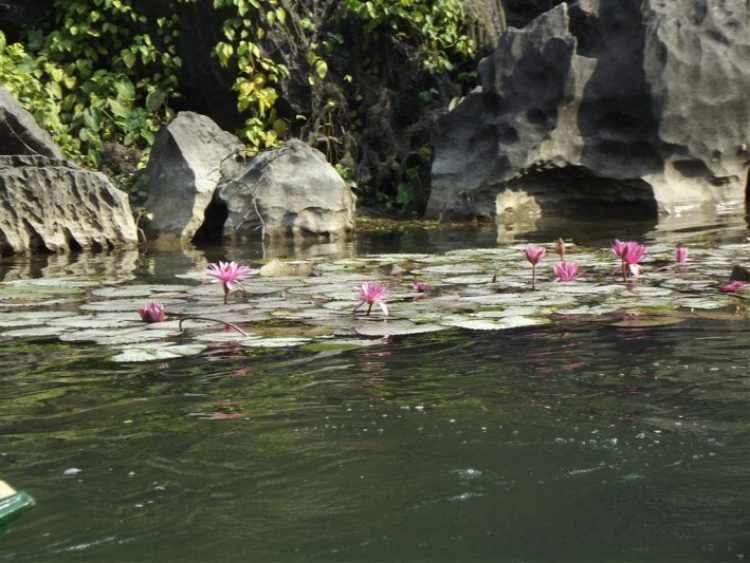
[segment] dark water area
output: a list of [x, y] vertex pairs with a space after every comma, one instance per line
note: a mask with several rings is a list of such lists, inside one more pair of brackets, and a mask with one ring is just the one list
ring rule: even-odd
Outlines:
[[[386, 338], [367, 348], [332, 353], [301, 349], [243, 349], [221, 343], [194, 357], [135, 364], [113, 364], [105, 348], [41, 338], [0, 339], [0, 476], [38, 501], [0, 540], [0, 561], [744, 561], [750, 558], [750, 375], [750, 321], [697, 320], [676, 325], [632, 328], [562, 321], [551, 325], [502, 331], [453, 331]], [[316, 256], [398, 252], [442, 252], [455, 248], [497, 246], [495, 229], [409, 230], [367, 234], [346, 245], [283, 249], [277, 253]], [[604, 246], [615, 236], [652, 241], [738, 241], [748, 234], [745, 224], [690, 224], [667, 232], [652, 225], [582, 225], [579, 233], [558, 223], [516, 240], [548, 243], [559, 235]], [[118, 275], [101, 261], [53, 257], [0, 262], [1, 279], [48, 276], [89, 267], [92, 276]], [[133, 257], [130, 283], [154, 283], [195, 265], [196, 254], [153, 251]], [[228, 255], [242, 262], [262, 258], [263, 249], [214, 249], [195, 250], [210, 261]]]

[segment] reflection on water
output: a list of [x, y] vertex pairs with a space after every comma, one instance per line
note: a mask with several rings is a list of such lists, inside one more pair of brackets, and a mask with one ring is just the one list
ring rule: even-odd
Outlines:
[[[576, 324], [563, 319], [551, 326], [502, 332], [448, 332], [377, 340], [373, 346], [351, 351], [251, 349], [218, 343], [198, 357], [131, 365], [106, 362], [107, 349], [42, 340], [0, 340], [0, 476], [35, 496], [38, 504], [2, 540], [1, 561], [738, 561], [750, 559], [750, 496], [750, 410], [748, 322], [695, 320], [672, 326], [636, 328]], [[0, 280], [75, 277], [144, 283], [174, 282], [174, 275], [227, 256], [246, 262], [264, 257], [262, 247], [24, 258], [0, 261]], [[460, 247], [497, 246], [494, 228], [442, 230], [415, 229], [358, 237], [349, 247], [310, 247], [308, 256], [384, 252], [442, 252]], [[525, 240], [551, 241], [558, 236], [607, 245], [616, 236], [657, 241], [659, 226], [616, 223], [588, 226], [558, 219]], [[671, 223], [670, 240], [706, 237], [739, 241], [746, 228]]]
[[614, 238], [639, 240], [648, 243], [733, 242], [741, 241], [749, 234], [745, 217], [735, 209], [707, 211], [665, 216], [656, 221], [644, 221], [620, 219], [595, 220], [558, 217], [541, 218], [535, 225], [535, 230], [510, 232], [505, 228], [478, 224], [454, 225], [449, 228], [425, 227], [416, 223], [394, 224], [388, 229], [376, 229], [366, 222], [353, 240], [328, 242], [312, 241], [303, 244], [298, 241], [275, 241], [262, 244], [260, 240], [238, 246], [198, 247], [186, 245], [177, 250], [117, 251], [96, 254], [86, 253], [10, 258], [0, 259], [0, 282], [36, 278], [86, 277], [116, 281], [150, 278], [154, 282], [172, 279], [175, 274], [183, 274], [201, 264], [228, 259], [246, 262], [273, 259], [313, 259], [318, 258], [345, 259], [363, 255], [385, 253], [442, 253], [463, 248], [485, 248], [517, 242], [548, 243], [562, 237], [578, 244], [607, 247]]
[[202, 358], [112, 369], [96, 360], [97, 351], [38, 343], [16, 347], [17, 370], [4, 365], [0, 385], [3, 476], [34, 494], [39, 503], [3, 540], [2, 560], [278, 561], [537, 560], [691, 561], [736, 560], [750, 556], [747, 533], [750, 516], [746, 488], [750, 450], [747, 323], [628, 329], [585, 326], [486, 334], [456, 332], [390, 339], [367, 349], [318, 356], [313, 352], [251, 352], [219, 347]]
[[647, 243], [689, 243], [698, 240], [711, 240], [715, 242], [732, 242], [740, 239], [748, 234], [748, 226], [743, 209], [732, 207], [726, 208], [712, 206], [698, 209], [692, 209], [688, 212], [663, 215], [653, 220], [639, 220], [623, 218], [607, 218], [589, 217], [570, 218], [553, 216], [541, 218], [532, 225], [521, 225], [514, 229], [498, 227], [497, 243], [524, 242], [528, 240], [539, 242], [554, 240], [559, 236], [576, 241], [577, 243], [598, 246], [608, 245], [613, 238], [628, 239], [638, 239]]
[[3, 258], [0, 262], [0, 281], [7, 282], [28, 279], [43, 278], [47, 279], [64, 278], [82, 278], [120, 282], [132, 280], [135, 276], [140, 259], [138, 251], [134, 250], [124, 250], [104, 253], [83, 252], [79, 253], [25, 256], [10, 258]]

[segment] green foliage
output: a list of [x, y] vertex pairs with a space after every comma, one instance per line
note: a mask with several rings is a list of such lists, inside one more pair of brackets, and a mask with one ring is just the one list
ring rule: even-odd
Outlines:
[[[274, 146], [293, 133], [324, 151], [349, 184], [362, 183], [362, 193], [397, 211], [407, 214], [419, 209], [427, 195], [425, 166], [429, 161], [429, 139], [423, 136], [411, 144], [421, 148], [410, 154], [394, 146], [392, 131], [379, 131], [380, 126], [390, 127], [391, 102], [385, 100], [380, 111], [378, 92], [398, 92], [406, 102], [402, 111], [414, 121], [423, 120], [426, 113], [444, 111], [448, 106], [445, 85], [469, 81], [475, 47], [465, 32], [465, 15], [462, 0], [345, 0], [331, 4], [321, 22], [321, 10], [306, 12], [306, 3], [291, 4], [273, 0], [215, 0], [205, 8], [217, 10], [223, 23], [212, 53], [219, 65], [232, 75], [237, 105], [243, 124], [237, 134], [255, 151]], [[31, 30], [23, 43], [8, 45], [0, 33], [0, 84], [12, 92], [69, 155], [92, 166], [106, 168], [107, 147], [113, 144], [147, 153], [160, 126], [174, 115], [170, 107], [179, 95], [178, 73], [183, 63], [177, 50], [180, 6], [197, 0], [178, 0], [171, 11], [158, 17], [142, 12], [143, 0], [55, 0], [53, 13], [42, 29]], [[277, 103], [293, 83], [297, 97], [304, 100], [305, 88], [309, 88], [309, 109]], [[127, 181], [136, 200], [144, 196], [142, 181]], [[405, 88], [401, 81], [405, 75], [410, 83]]]
[[279, 96], [278, 87], [282, 80], [289, 77], [289, 70], [285, 65], [264, 55], [260, 42], [266, 37], [268, 27], [284, 26], [287, 18], [287, 12], [273, 0], [214, 0], [214, 8], [226, 11], [228, 16], [223, 25], [224, 39], [216, 45], [213, 52], [222, 67], [232, 66], [237, 69], [233, 89], [237, 94], [237, 110], [250, 114], [238, 134], [249, 145], [251, 152], [274, 146], [279, 138], [285, 134], [288, 128], [288, 121], [279, 117], [274, 106]]
[[147, 18], [135, 11], [131, 0], [55, 0], [55, 24], [48, 30], [37, 29], [30, 32], [26, 44], [0, 45], [0, 84], [10, 90], [53, 136], [67, 154], [96, 167], [100, 166], [102, 145], [107, 141], [114, 141], [148, 150], [161, 123], [172, 115], [167, 103], [177, 95], [177, 71], [182, 63], [173, 45], [180, 32], [175, 28], [176, 15], [157, 19], [157, 38], [145, 32]]
[[365, 48], [369, 42], [377, 40], [384, 34], [416, 46], [421, 64], [426, 70], [438, 73], [454, 71], [454, 61], [461, 58], [472, 57], [474, 50], [473, 42], [463, 31], [465, 16], [463, 3], [458, 0], [350, 0], [344, 0], [341, 5], [345, 11], [354, 15], [364, 23]]
[[[475, 42], [467, 33], [464, 1], [458, 0], [342, 0], [338, 15], [346, 23], [360, 22], [361, 52], [358, 80], [354, 81], [355, 95], [351, 98], [354, 108], [352, 126], [357, 128], [363, 157], [358, 166], [370, 180], [360, 195], [364, 199], [408, 215], [420, 212], [426, 203], [429, 189], [429, 170], [431, 155], [429, 132], [439, 116], [448, 110], [451, 103], [475, 83]], [[372, 153], [377, 153], [381, 159], [379, 167], [372, 164]]]

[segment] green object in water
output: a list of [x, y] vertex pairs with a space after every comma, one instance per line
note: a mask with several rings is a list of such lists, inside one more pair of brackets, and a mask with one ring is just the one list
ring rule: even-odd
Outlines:
[[3, 492], [10, 492], [10, 494], [0, 499], [0, 531], [4, 529], [8, 524], [18, 518], [21, 514], [35, 505], [35, 501], [28, 493], [21, 491], [17, 492], [0, 480]]

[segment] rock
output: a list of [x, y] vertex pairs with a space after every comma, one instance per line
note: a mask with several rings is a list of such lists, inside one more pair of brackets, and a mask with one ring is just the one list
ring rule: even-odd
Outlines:
[[222, 184], [218, 191], [219, 200], [226, 206], [228, 215], [223, 229], [225, 240], [243, 240], [262, 236], [272, 238], [291, 236], [298, 239], [308, 236], [321, 237], [332, 240], [348, 236], [353, 230], [355, 206], [355, 199], [350, 189], [321, 153], [298, 140], [290, 140], [281, 148], [262, 152], [253, 158], [235, 178]]
[[48, 132], [41, 128], [36, 122], [31, 114], [7, 91], [0, 87], [0, 155], [40, 155], [60, 159], [64, 158], [63, 154], [54, 142]]
[[512, 242], [516, 234], [536, 231], [538, 221], [542, 215], [541, 207], [534, 198], [524, 191], [509, 189], [499, 193], [495, 201], [495, 214], [498, 227], [498, 242]]
[[524, 194], [531, 206], [539, 205], [543, 214], [604, 211], [650, 217], [720, 204], [738, 204], [744, 201], [750, 151], [750, 98], [736, 93], [750, 91], [750, 4], [743, 0], [730, 0], [708, 10], [705, 0], [687, 0], [680, 4], [656, 0], [581, 0], [573, 4], [561, 3], [521, 29], [510, 28], [500, 39], [497, 50], [479, 63], [481, 85], [440, 122], [432, 168], [432, 189], [426, 215], [433, 219], [495, 218], [497, 196], [510, 191]]
[[157, 134], [146, 169], [148, 198], [143, 206], [154, 216], [146, 228], [147, 235], [157, 243], [184, 244], [192, 240], [206, 219], [206, 212], [218, 184], [237, 171], [239, 167], [237, 159], [244, 159], [244, 145], [233, 135], [222, 130], [208, 117], [190, 112], [181, 112]]
[[85, 249], [103, 249], [136, 244], [138, 240], [137, 232], [126, 194], [115, 188], [103, 174], [82, 169], [67, 161], [43, 156], [0, 156], [0, 255], [32, 253], [39, 251], [56, 252]]
[[311, 263], [303, 262], [293, 262], [295, 263], [283, 262], [275, 258], [260, 268], [259, 272], [261, 277], [308, 277], [316, 275], [316, 271]]

